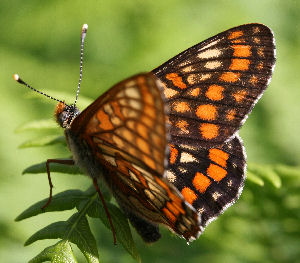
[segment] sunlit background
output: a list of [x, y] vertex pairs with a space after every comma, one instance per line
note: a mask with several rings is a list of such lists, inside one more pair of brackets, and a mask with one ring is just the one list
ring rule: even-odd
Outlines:
[[[16, 223], [13, 219], [30, 205], [47, 196], [49, 190], [46, 174], [22, 175], [22, 171], [30, 165], [44, 161], [48, 158], [66, 157], [70, 155], [63, 146], [52, 146], [40, 148], [18, 149], [19, 145], [27, 140], [44, 136], [44, 132], [15, 132], [20, 125], [35, 120], [52, 118], [55, 103], [32, 92], [16, 83], [11, 76], [15, 72], [36, 88], [52, 94], [75, 94], [79, 76], [80, 30], [83, 23], [87, 23], [89, 27], [86, 42], [84, 70], [81, 95], [94, 99], [117, 82], [136, 73], [149, 71], [185, 49], [213, 35], [237, 25], [255, 22], [263, 23], [274, 31], [277, 49], [277, 63], [271, 84], [245, 124], [241, 132], [246, 148], [249, 162], [263, 164], [300, 166], [300, 73], [300, 1], [260, 0], [249, 1], [173, 0], [153, 1], [131, 0], [94, 1], [90, 0], [42, 1], [0, 0], [0, 121], [1, 125], [0, 154], [0, 262], [20, 263], [28, 261], [49, 245], [54, 244], [55, 240], [39, 241], [27, 247], [23, 247], [25, 240], [36, 231], [52, 222], [67, 219], [72, 212], [48, 213]], [[298, 179], [282, 178], [282, 186], [278, 188], [266, 181], [263, 187], [247, 180], [242, 198], [215, 222], [208, 226], [203, 236], [190, 245], [163, 229], [163, 240], [150, 246], [146, 245], [134, 234], [143, 262], [232, 262], [300, 262], [300, 175]], [[113, 247], [111, 233], [95, 219], [91, 224], [98, 243], [101, 262], [135, 262], [120, 246]], [[59, 174], [53, 174], [54, 192], [75, 188], [85, 189], [91, 182], [87, 177]], [[79, 262], [86, 262], [74, 245]]]

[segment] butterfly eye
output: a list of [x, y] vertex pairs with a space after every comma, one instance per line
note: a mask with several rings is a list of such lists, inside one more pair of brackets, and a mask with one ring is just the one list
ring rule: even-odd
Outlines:
[[76, 107], [72, 105], [70, 106], [66, 106], [63, 110], [62, 112], [57, 115], [57, 121], [62, 128], [66, 128], [69, 127], [72, 121], [80, 112], [77, 107]]

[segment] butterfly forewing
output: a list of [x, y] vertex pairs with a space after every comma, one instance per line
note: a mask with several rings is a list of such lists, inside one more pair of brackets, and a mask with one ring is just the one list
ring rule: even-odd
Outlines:
[[181, 53], [154, 70], [153, 73], [163, 82], [166, 101], [170, 111], [168, 115], [171, 129], [172, 142], [203, 146], [209, 146], [220, 144], [229, 139], [237, 132], [256, 102], [266, 88], [271, 76], [275, 61], [275, 48], [273, 34], [269, 28], [260, 24], [249, 24], [230, 29], [196, 45]]
[[195, 239], [200, 232], [199, 217], [195, 209], [187, 203], [173, 185], [163, 178], [166, 155], [167, 138], [165, 106], [161, 95], [160, 82], [153, 74], [149, 73], [135, 76], [118, 84], [100, 97], [76, 118], [72, 124], [71, 131], [80, 137], [81, 144], [86, 144], [91, 148], [96, 162], [101, 163], [105, 169], [103, 175], [117, 200], [121, 205], [136, 215], [156, 224], [161, 223], [166, 225], [176, 233], [188, 240]]
[[[114, 156], [110, 156], [106, 151], [112, 148], [126, 156], [135, 164], [139, 164], [143, 163], [150, 168], [162, 174], [164, 169], [165, 150], [166, 140], [166, 128], [165, 121], [164, 106], [159, 88], [158, 80], [156, 80], [148, 74], [141, 74], [120, 83], [101, 96], [75, 119], [72, 125], [72, 131], [81, 135], [93, 147], [93, 151], [100, 156], [105, 157], [107, 162], [112, 164], [114, 161]], [[102, 152], [107, 154], [102, 156]]]

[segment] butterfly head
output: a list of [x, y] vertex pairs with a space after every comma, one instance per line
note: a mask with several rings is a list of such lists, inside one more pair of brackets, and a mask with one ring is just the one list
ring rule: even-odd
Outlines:
[[74, 105], [68, 105], [63, 102], [59, 102], [56, 107], [55, 112], [54, 114], [57, 122], [62, 128], [68, 128], [70, 127], [72, 122], [80, 112], [78, 108]]

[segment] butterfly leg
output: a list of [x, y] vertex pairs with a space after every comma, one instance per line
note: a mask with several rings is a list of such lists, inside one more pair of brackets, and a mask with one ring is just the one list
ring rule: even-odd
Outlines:
[[52, 163], [56, 163], [68, 165], [73, 165], [75, 164], [73, 160], [66, 160], [52, 159], [48, 159], [46, 163], [46, 167], [48, 178], [50, 188], [50, 192], [49, 197], [46, 203], [41, 209], [43, 210], [51, 203], [52, 197], [52, 190], [53, 186], [50, 174], [50, 168], [49, 164]]
[[113, 235], [114, 245], [118, 244], [116, 242], [116, 235], [113, 223], [112, 224], [112, 220], [104, 199], [99, 187], [98, 186], [97, 179], [95, 178], [93, 178], [93, 183], [96, 190], [102, 202], [108, 219], [110, 224]]

